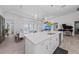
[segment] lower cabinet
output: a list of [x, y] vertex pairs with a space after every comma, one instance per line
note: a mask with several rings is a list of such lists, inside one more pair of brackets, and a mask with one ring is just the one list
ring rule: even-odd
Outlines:
[[51, 36], [49, 37], [45, 40], [37, 44], [34, 44], [27, 39], [25, 40], [27, 41], [26, 46], [26, 50], [25, 48], [26, 54], [52, 54], [59, 45], [59, 36], [57, 35], [55, 36]]
[[49, 45], [49, 40], [46, 40], [44, 41], [39, 44], [35, 46], [35, 53], [36, 53], [39, 54], [37, 53], [42, 54], [48, 54], [49, 52], [49, 47], [48, 43]]
[[49, 44], [49, 52], [52, 53], [56, 50], [55, 49], [59, 46], [59, 39], [58, 35], [54, 37], [52, 37], [54, 36], [50, 37]]

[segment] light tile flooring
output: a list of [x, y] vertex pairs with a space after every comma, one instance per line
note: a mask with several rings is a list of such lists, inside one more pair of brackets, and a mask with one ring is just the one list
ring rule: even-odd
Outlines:
[[[3, 43], [0, 44], [0, 54], [24, 54], [25, 50], [23, 49], [25, 49], [24, 44], [24, 40], [21, 41], [16, 43], [14, 40], [14, 36], [12, 35], [11, 35], [5, 39]], [[64, 39], [61, 44], [60, 47], [66, 50], [68, 50], [68, 53], [71, 54], [79, 54], [79, 35], [75, 35], [77, 36], [72, 37], [74, 36], [65, 36]]]
[[72, 37], [74, 36], [65, 36], [64, 39], [61, 44], [60, 47], [66, 50], [68, 50], [68, 54], [79, 54], [79, 35], [75, 35], [77, 36]]
[[24, 40], [23, 40], [19, 42], [15, 42], [14, 40], [14, 36], [12, 35], [11, 35], [5, 39], [0, 45], [0, 54], [24, 54]]

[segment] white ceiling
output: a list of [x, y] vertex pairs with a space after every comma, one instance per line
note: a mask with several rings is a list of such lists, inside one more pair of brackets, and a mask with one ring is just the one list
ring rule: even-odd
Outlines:
[[43, 17], [51, 17], [49, 16], [56, 17], [63, 16], [64, 15], [76, 12], [76, 10], [79, 6], [79, 5], [51, 5], [53, 6], [49, 5], [3, 5], [5, 6], [0, 5], [0, 9], [5, 13], [9, 13], [14, 14], [25, 17], [34, 17], [34, 15], [37, 15], [38, 18]]

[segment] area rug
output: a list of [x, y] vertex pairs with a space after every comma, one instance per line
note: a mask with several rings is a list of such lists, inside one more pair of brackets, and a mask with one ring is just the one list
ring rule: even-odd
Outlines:
[[68, 54], [68, 51], [63, 49], [59, 47], [54, 51], [53, 55], [54, 54]]

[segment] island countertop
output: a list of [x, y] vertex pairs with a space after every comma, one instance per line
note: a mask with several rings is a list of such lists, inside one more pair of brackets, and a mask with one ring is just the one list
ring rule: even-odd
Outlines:
[[37, 44], [42, 41], [45, 40], [50, 37], [50, 36], [55, 37], [55, 35], [61, 33], [58, 31], [43, 31], [45, 32], [40, 32], [32, 33], [24, 34], [24, 36], [34, 44]]

